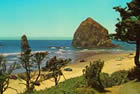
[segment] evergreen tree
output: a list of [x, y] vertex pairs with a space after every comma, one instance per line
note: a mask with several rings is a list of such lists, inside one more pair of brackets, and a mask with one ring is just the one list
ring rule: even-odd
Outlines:
[[46, 65], [43, 69], [48, 72], [49, 72], [46, 76], [47, 79], [52, 78], [54, 79], [55, 85], [56, 87], [58, 84], [61, 76], [63, 76], [65, 80], [65, 78], [63, 72], [62, 73], [62, 68], [66, 66], [71, 60], [72, 59], [68, 59], [56, 58], [56, 56], [52, 57], [48, 62], [47, 60]]
[[128, 5], [124, 8], [120, 7], [121, 6], [114, 7], [115, 10], [120, 13], [121, 18], [119, 19], [118, 17], [118, 23], [116, 25], [116, 34], [112, 34], [112, 35], [115, 39], [125, 41], [129, 43], [136, 44], [136, 49], [135, 64], [138, 67], [140, 67], [139, 55], [140, 53], [140, 0], [133, 0], [130, 2], [126, 4]]
[[[39, 79], [41, 75], [41, 64], [44, 59], [46, 56], [47, 54], [48, 56], [48, 52], [38, 52], [34, 54], [31, 53], [31, 49], [28, 43], [28, 41], [26, 35], [23, 35], [21, 41], [21, 51], [22, 49], [20, 60], [22, 66], [25, 70], [25, 73], [19, 74], [19, 77], [26, 82], [26, 91], [24, 92], [32, 92], [34, 89], [35, 85], [40, 85], [39, 83]], [[38, 73], [37, 75], [35, 71], [34, 70], [36, 69]], [[37, 66], [37, 69], [36, 68]]]

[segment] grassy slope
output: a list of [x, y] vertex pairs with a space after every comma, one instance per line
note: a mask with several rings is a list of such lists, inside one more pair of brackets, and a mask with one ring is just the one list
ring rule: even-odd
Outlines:
[[31, 94], [98, 94], [96, 91], [90, 88], [79, 88], [77, 87], [82, 87], [83, 85], [84, 84], [85, 84], [83, 77], [81, 76], [82, 77], [78, 77], [70, 79], [60, 83], [59, 85], [55, 87], [55, 86], [51, 88], [45, 90], [37, 91], [36, 91]]
[[109, 91], [110, 92], [104, 93], [101, 94], [140, 94], [140, 82], [135, 81], [131, 81], [127, 83], [119, 86], [115, 86], [111, 88], [107, 88], [105, 89]]
[[131, 81], [131, 82], [125, 84], [121, 86], [119, 90], [120, 94], [140, 94], [140, 82], [135, 81]]
[[[31, 94], [99, 94], [98, 92], [93, 89], [89, 88], [79, 88], [77, 87], [82, 87], [85, 83], [83, 77], [81, 76], [82, 77], [78, 77], [70, 79], [60, 83], [59, 86], [55, 87], [55, 86], [51, 88], [39, 91], [36, 91]], [[101, 94], [115, 94], [113, 93], [120, 94], [140, 94], [140, 82], [134, 81], [130, 81], [132, 82], [129, 82], [120, 86], [118, 86], [114, 88], [114, 87], [110, 89], [110, 92], [104, 93]]]

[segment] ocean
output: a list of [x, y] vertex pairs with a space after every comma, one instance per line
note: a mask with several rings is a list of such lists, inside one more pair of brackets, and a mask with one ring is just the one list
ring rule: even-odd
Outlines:
[[[125, 42], [117, 41], [113, 41], [115, 40], [111, 41], [115, 44], [120, 45], [120, 48], [101, 49], [82, 49], [78, 48], [78, 49], [72, 47], [72, 40], [29, 40], [29, 44], [33, 52], [40, 51], [48, 51], [49, 53], [49, 54], [46, 59], [48, 59], [54, 56], [56, 56], [60, 58], [70, 58], [74, 60], [75, 58], [75, 52], [84, 51], [91, 51], [89, 50], [93, 51], [98, 52], [104, 51], [111, 52], [130, 52], [135, 51], [136, 47], [135, 44], [129, 44]], [[7, 66], [8, 65], [9, 65], [13, 62], [15, 62], [13, 61], [19, 62], [19, 55], [21, 51], [21, 41], [19, 40], [0, 40], [0, 54], [1, 54], [6, 57], [6, 58], [8, 62]], [[42, 65], [43, 66], [45, 65], [45, 61]], [[19, 70], [22, 72], [22, 69]]]
[[[32, 51], [57, 51], [61, 49], [62, 50], [67, 50], [65, 51], [73, 50], [71, 51], [80, 50], [82, 49], [76, 49], [72, 47], [72, 40], [29, 40], [29, 44], [32, 49]], [[13, 53], [19, 53], [21, 50], [21, 41], [19, 40], [0, 40], [0, 53], [2, 54], [6, 53], [4, 54], [8, 53], [6, 54], [10, 53], [8, 54]], [[109, 50], [124, 51], [134, 51], [136, 47], [135, 48], [135, 44], [129, 44], [125, 42], [117, 41], [111, 41], [115, 44], [117, 44], [121, 46], [121, 48], [103, 49], [88, 49], [91, 50]]]

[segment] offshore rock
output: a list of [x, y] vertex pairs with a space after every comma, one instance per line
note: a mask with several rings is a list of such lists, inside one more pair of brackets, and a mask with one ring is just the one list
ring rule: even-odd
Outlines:
[[91, 18], [87, 18], [86, 20], [82, 22], [76, 31], [74, 35], [74, 36], [73, 40], [72, 45], [77, 48], [109, 48], [120, 47], [117, 45], [112, 44], [112, 42], [108, 37], [108, 30], [98, 23]]

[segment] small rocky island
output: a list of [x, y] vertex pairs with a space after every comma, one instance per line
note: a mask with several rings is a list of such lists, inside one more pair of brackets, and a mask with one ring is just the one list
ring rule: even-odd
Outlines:
[[118, 45], [112, 44], [112, 42], [108, 37], [108, 30], [98, 23], [91, 18], [87, 18], [86, 20], [82, 22], [76, 31], [74, 35], [73, 41], [72, 43], [73, 47], [78, 48], [78, 47], [83, 48], [111, 48], [118, 47]]

